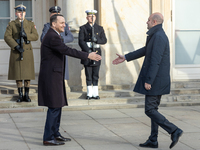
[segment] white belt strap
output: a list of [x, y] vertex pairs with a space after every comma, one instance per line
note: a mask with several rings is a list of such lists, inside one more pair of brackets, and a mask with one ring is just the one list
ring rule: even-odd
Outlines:
[[[92, 42], [86, 42], [87, 46], [90, 48], [92, 48]], [[95, 43], [94, 44], [94, 48], [100, 48], [100, 45]]]

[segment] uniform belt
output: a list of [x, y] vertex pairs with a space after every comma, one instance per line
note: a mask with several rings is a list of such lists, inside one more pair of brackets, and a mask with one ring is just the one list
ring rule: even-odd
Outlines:
[[[86, 42], [88, 47], [91, 48], [92, 48], [92, 44], [94, 43], [91, 42]], [[100, 48], [100, 45], [95, 43], [94, 44], [94, 48]]]

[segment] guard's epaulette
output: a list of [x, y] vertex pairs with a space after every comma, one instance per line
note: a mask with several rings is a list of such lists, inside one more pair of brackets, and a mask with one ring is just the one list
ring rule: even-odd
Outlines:
[[35, 23], [31, 20], [28, 20], [29, 23], [33, 23], [33, 24]]

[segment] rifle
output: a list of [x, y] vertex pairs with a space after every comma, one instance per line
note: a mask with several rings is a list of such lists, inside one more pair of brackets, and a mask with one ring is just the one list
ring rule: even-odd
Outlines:
[[[21, 25], [21, 31], [20, 32], [22, 33], [24, 29], [23, 28], [23, 6], [21, 5], [22, 10], [22, 14]], [[20, 36], [20, 46], [23, 50], [23, 46], [24, 40], [22, 36]], [[23, 52], [21, 52], [20, 55], [21, 56], [20, 59], [23, 60]], [[20, 33], [20, 35], [21, 35], [21, 34]]]

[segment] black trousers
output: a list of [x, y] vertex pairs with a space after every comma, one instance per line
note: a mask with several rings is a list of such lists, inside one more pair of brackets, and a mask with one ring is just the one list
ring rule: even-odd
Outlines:
[[178, 127], [173, 124], [166, 119], [163, 115], [158, 112], [158, 106], [160, 105], [161, 95], [155, 96], [150, 95], [146, 95], [145, 98], [145, 113], [151, 120], [151, 133], [149, 137], [149, 141], [150, 140], [154, 142], [157, 141], [158, 133], [158, 126], [162, 127], [162, 128], [170, 134], [175, 131]]
[[62, 108], [48, 108], [46, 119], [45, 129], [44, 130], [43, 141], [45, 141], [54, 140], [56, 136], [57, 137], [61, 135], [59, 132], [60, 122], [61, 118], [61, 114]]
[[92, 86], [90, 85], [97, 86], [98, 85], [99, 73], [100, 66], [95, 66], [87, 67], [89, 66], [84, 66], [85, 68], [86, 82], [87, 86]]

